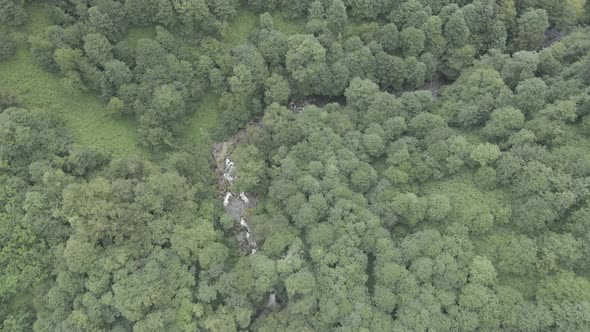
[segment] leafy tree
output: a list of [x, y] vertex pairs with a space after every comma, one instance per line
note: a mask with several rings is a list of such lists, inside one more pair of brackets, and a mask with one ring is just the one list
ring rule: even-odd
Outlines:
[[[168, 251], [161, 250], [156, 252], [150, 257], [142, 262], [143, 267], [139, 270], [127, 272], [121, 279], [113, 283], [113, 305], [122, 315], [125, 318], [132, 322], [137, 322], [147, 318], [148, 310], [153, 310], [159, 307], [163, 309], [172, 304], [180, 299], [175, 299], [175, 294], [182, 291], [183, 288], [190, 286], [193, 281], [188, 271], [182, 269], [180, 262], [177, 258]], [[164, 324], [163, 320], [160, 324]]]
[[[48, 266], [44, 261], [49, 260], [49, 253], [45, 243], [36, 235], [32, 225], [26, 223], [22, 216], [10, 213], [10, 211], [2, 211], [0, 214], [0, 232], [4, 239], [4, 245], [0, 253], [0, 261], [5, 267], [2, 271], [3, 282], [0, 288], [0, 298], [3, 302], [13, 296], [20, 292], [26, 292], [28, 288], [33, 287], [41, 283], [46, 276]], [[9, 195], [3, 195], [3, 199], [10, 199]]]
[[83, 55], [81, 51], [76, 49], [76, 50], [69, 48], [60, 48], [55, 50], [54, 55], [54, 60], [63, 74], [67, 75], [78, 68], [78, 64], [81, 60]]
[[268, 104], [277, 103], [281, 104], [285, 104], [288, 100], [290, 96], [291, 92], [289, 85], [287, 81], [284, 77], [278, 74], [274, 73], [266, 80], [265, 85], [266, 89], [265, 94], [265, 102]]
[[543, 303], [558, 303], [564, 301], [568, 301], [577, 302], [586, 300], [590, 294], [590, 284], [586, 279], [582, 278], [571, 272], [563, 272], [547, 278], [541, 284], [537, 293], [537, 300]]
[[108, 155], [102, 151], [89, 147], [84, 147], [75, 145], [69, 150], [69, 155], [64, 166], [64, 170], [77, 176], [83, 176], [94, 170], [98, 169], [109, 161]]
[[376, 133], [366, 133], [363, 137], [363, 143], [368, 154], [373, 157], [378, 157], [383, 154], [385, 149], [385, 145], [382, 137]]
[[248, 6], [249, 6], [260, 12], [269, 11], [271, 11], [275, 9], [280, 3], [279, 1], [275, 1], [255, 0], [248, 0]]
[[88, 8], [88, 22], [90, 30], [108, 37], [111, 41], [115, 41], [121, 38], [126, 28], [125, 11], [123, 4], [115, 1], [107, 1], [103, 0], [96, 3], [96, 6]]
[[485, 144], [480, 144], [474, 147], [473, 151], [471, 153], [471, 158], [477, 162], [482, 166], [487, 166], [485, 165], [495, 161], [500, 155], [500, 151], [497, 145], [492, 144], [488, 143], [483, 143]]
[[395, 197], [393, 202], [394, 210], [399, 216], [405, 220], [408, 225], [414, 225], [418, 222], [423, 220], [425, 216], [427, 207], [426, 201], [412, 193], [407, 193], [405, 194], [401, 194]]
[[478, 53], [482, 53], [488, 50], [495, 49], [504, 50], [507, 38], [507, 32], [505, 24], [499, 18], [496, 14], [497, 7], [495, 2], [486, 0], [478, 0], [467, 5], [461, 9], [464, 15], [469, 31], [469, 43], [476, 47]]
[[233, 68], [234, 75], [229, 78], [229, 82], [232, 93], [239, 95], [248, 95], [254, 92], [256, 87], [254, 83], [254, 78], [252, 73], [244, 64], [240, 64]]
[[352, 173], [350, 179], [353, 190], [363, 193], [368, 191], [377, 181], [377, 175], [375, 171], [369, 164], [365, 163], [361, 163], [357, 169]]
[[393, 53], [397, 49], [398, 45], [398, 36], [399, 34], [397, 26], [393, 23], [388, 23], [390, 24], [383, 25], [380, 29], [378, 37], [379, 42], [385, 51], [389, 53]]
[[551, 119], [560, 121], [569, 122], [574, 122], [577, 117], [576, 109], [576, 105], [574, 101], [570, 100], [564, 101], [558, 101], [554, 103], [549, 105], [545, 108], [540, 111], [540, 114], [546, 116]]
[[409, 123], [409, 129], [415, 136], [419, 138], [423, 138], [428, 135], [432, 131], [442, 127], [446, 126], [445, 120], [441, 116], [430, 113], [420, 113], [412, 119]]
[[328, 23], [328, 27], [334, 32], [342, 32], [345, 27], [347, 23], [347, 14], [345, 4], [340, 0], [333, 0], [329, 7], [326, 10], [326, 19]]
[[394, 118], [387, 119], [383, 125], [386, 134], [386, 138], [391, 141], [393, 141], [399, 137], [402, 133], [406, 131], [407, 127], [404, 117], [392, 117]]
[[415, 89], [423, 85], [426, 78], [426, 74], [427, 68], [425, 64], [417, 60], [417, 58], [412, 56], [413, 57], [407, 57], [404, 61], [404, 70], [405, 84], [407, 87]]
[[469, 37], [470, 32], [468, 27], [464, 19], [463, 12], [459, 10], [452, 14], [444, 26], [444, 36], [447, 42], [451, 47], [455, 48], [459, 48], [465, 45]]
[[434, 194], [427, 197], [428, 201], [427, 205], [428, 205], [426, 213], [427, 219], [437, 222], [443, 221], [447, 217], [451, 211], [452, 207], [449, 199], [447, 196], [440, 194]]
[[351, 16], [360, 19], [372, 19], [376, 17], [379, 13], [378, 9], [379, 7], [379, 2], [376, 0], [349, 0], [347, 4], [351, 9]]
[[288, 38], [279, 31], [275, 29], [270, 14], [266, 13], [260, 16], [260, 25], [261, 29], [255, 37], [258, 47], [258, 49], [266, 61], [272, 65], [277, 65], [285, 61], [285, 55], [287, 51], [287, 46]]
[[489, 286], [492, 286], [496, 284], [496, 278], [497, 274], [494, 267], [492, 263], [489, 259], [479, 256], [475, 256], [471, 265], [469, 278], [469, 282], [472, 283]]
[[544, 81], [538, 78], [531, 78], [519, 82], [516, 88], [515, 103], [518, 108], [522, 110], [529, 116], [542, 109], [545, 103], [547, 87]]
[[178, 119], [185, 113], [185, 103], [181, 94], [172, 85], [164, 85], [157, 88], [154, 92], [153, 99], [150, 107], [142, 114], [140, 118], [138, 131], [144, 145], [158, 149], [171, 144], [172, 140], [172, 132], [178, 125]]
[[[512, 97], [512, 92], [504, 83], [498, 72], [492, 69], [484, 69], [482, 68], [467, 72], [458, 79], [456, 83], [444, 93], [449, 96], [454, 96], [455, 100], [461, 100], [464, 104], [458, 107], [455, 103], [452, 108], [445, 111], [451, 119], [451, 121], [461, 123], [465, 126], [477, 124], [483, 124], [494, 109], [508, 104]], [[461, 88], [461, 93], [457, 93], [460, 86]]]
[[27, 13], [23, 7], [25, 2], [17, 0], [4, 0], [0, 2], [0, 22], [10, 25], [19, 25], [25, 22], [27, 18]]
[[517, 86], [519, 82], [528, 79], [534, 78], [539, 61], [538, 55], [535, 53], [524, 51], [513, 53], [512, 60], [507, 62], [502, 69], [502, 76], [507, 85], [513, 88]]
[[292, 76], [295, 81], [299, 84], [304, 91], [309, 91], [316, 81], [318, 74], [324, 69], [326, 57], [326, 52], [322, 45], [312, 35], [295, 35], [290, 37], [288, 41], [289, 49], [286, 54], [286, 68]]
[[266, 166], [262, 156], [257, 148], [251, 145], [238, 148], [233, 154], [234, 159], [238, 166], [235, 174], [236, 180], [234, 184], [236, 191], [245, 192], [261, 192], [264, 187], [264, 183], [266, 171]]
[[405, 74], [404, 60], [396, 56], [390, 55], [384, 52], [379, 52], [376, 57], [377, 68], [376, 75], [378, 79], [381, 86], [388, 88], [392, 88], [396, 90], [401, 90], [403, 85], [406, 72]]
[[106, 37], [100, 34], [89, 34], [84, 37], [84, 50], [86, 54], [91, 61], [96, 64], [104, 65], [108, 61], [112, 59], [112, 46]]
[[310, 0], [302, 0], [304, 1], [286, 2], [279, 2], [283, 7], [283, 11], [284, 9], [287, 14], [288, 12], [289, 17], [300, 17], [305, 15], [310, 7], [310, 4], [314, 1]]
[[13, 107], [17, 107], [21, 106], [22, 102], [22, 100], [17, 94], [17, 93], [10, 89], [2, 87], [0, 87], [0, 112], [6, 109]]
[[69, 137], [64, 130], [59, 121], [55, 117], [48, 113], [43, 111], [32, 111], [24, 109], [13, 108], [9, 108], [0, 113], [0, 147], [0, 160], [2, 164], [10, 166], [13, 172], [21, 171], [34, 161], [39, 160], [49, 159], [55, 154], [64, 154], [69, 143]]
[[352, 37], [347, 39], [344, 45], [344, 50], [346, 54], [343, 59], [343, 63], [348, 69], [350, 77], [371, 78], [374, 76], [375, 68], [375, 60], [370, 48], [364, 45], [362, 41], [359, 37]]
[[104, 68], [104, 73], [106, 81], [110, 83], [112, 87], [117, 89], [126, 84], [131, 83], [132, 79], [132, 74], [128, 66], [124, 62], [117, 60], [112, 60], [105, 63]]
[[365, 111], [368, 109], [379, 89], [377, 85], [369, 80], [363, 80], [357, 77], [352, 79], [349, 86], [345, 91], [345, 95], [347, 99], [347, 103], [357, 111]]
[[541, 48], [545, 39], [545, 32], [549, 26], [547, 11], [542, 9], [528, 10], [520, 16], [517, 21], [517, 29], [513, 41], [514, 45], [513, 47], [515, 51], [522, 50], [537, 50]]
[[429, 6], [425, 6], [420, 2], [415, 0], [411, 0], [401, 4], [401, 5], [390, 13], [387, 17], [403, 29], [410, 27], [418, 28], [427, 21], [431, 14], [431, 10]]
[[425, 39], [425, 35], [423, 31], [413, 27], [408, 27], [401, 31], [399, 36], [401, 48], [404, 54], [411, 56], [417, 56], [423, 51], [424, 47]]
[[[1, 330], [49, 331], [238, 331], [328, 330], [586, 331], [590, 325], [585, 256], [590, 255], [588, 192], [590, 161], [579, 144], [590, 123], [587, 67], [590, 45], [586, 27], [568, 31], [580, 21], [580, 1], [535, 1], [401, 2], [366, 0], [246, 1], [253, 11], [280, 11], [300, 20], [274, 22], [268, 12], [250, 29], [227, 22], [243, 12], [236, 0], [99, 0], [91, 2], [54, 2], [47, 7], [55, 24], [38, 36], [30, 36], [32, 58], [46, 70], [61, 72], [66, 87], [97, 91], [111, 113], [135, 115], [141, 145], [160, 151], [147, 161], [142, 157], [121, 159], [95, 147], [72, 144], [64, 126], [47, 112], [13, 108], [38, 102], [18, 99], [15, 93], [0, 91], [0, 224], [2, 276], [0, 291]], [[234, 161], [231, 215], [224, 210], [208, 146], [182, 139], [188, 113], [197, 107], [206, 91], [218, 95], [215, 139], [231, 141], [216, 151]], [[131, 24], [156, 33], [153, 38], [123, 38]], [[238, 192], [250, 192], [248, 210], [233, 211]], [[4, 7], [22, 8], [23, 2], [0, 1], [0, 22]], [[9, 28], [19, 42], [27, 36], [20, 27]], [[307, 104], [302, 112], [292, 112], [285, 103]], [[540, 50], [548, 27], [550, 46]], [[348, 15], [359, 22], [347, 28]], [[237, 226], [241, 216], [249, 226]]]
[[419, 28], [423, 31], [425, 38], [425, 44], [424, 51], [431, 53], [436, 59], [441, 57], [445, 51], [446, 47], [446, 41], [443, 35], [443, 23], [441, 19], [437, 16], [432, 16]]
[[465, 69], [472, 65], [475, 58], [476, 50], [472, 45], [468, 44], [460, 48], [456, 49], [449, 52], [446, 56], [444, 66], [442, 70], [443, 74], [449, 78], [454, 79], [458, 77]]
[[16, 52], [16, 44], [12, 34], [6, 32], [2, 32], [0, 35], [0, 61], [5, 60], [13, 56]]
[[315, 290], [316, 286], [315, 279], [313, 275], [308, 269], [303, 269], [285, 279], [287, 294], [290, 298], [294, 298], [297, 295], [305, 295], [309, 294]]
[[486, 135], [494, 139], [507, 139], [512, 134], [523, 128], [525, 122], [525, 118], [521, 111], [512, 107], [505, 107], [493, 111], [483, 130]]

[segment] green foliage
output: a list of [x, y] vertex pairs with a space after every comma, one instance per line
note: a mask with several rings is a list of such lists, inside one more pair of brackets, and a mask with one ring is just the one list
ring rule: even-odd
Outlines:
[[389, 23], [380, 28], [379, 35], [379, 42], [385, 51], [392, 53], [397, 49], [398, 45], [398, 35], [399, 35], [397, 26], [393, 23]]
[[[77, 144], [99, 147], [118, 156], [129, 154], [137, 154], [146, 153], [138, 148], [135, 128], [132, 121], [127, 118], [109, 118], [107, 112], [96, 97], [89, 93], [76, 92], [72, 94], [66, 93], [62, 87], [58, 78], [41, 70], [26, 51], [19, 51], [14, 59], [0, 63], [0, 85], [9, 86], [22, 97], [27, 96], [27, 101], [24, 105], [30, 108], [39, 108], [50, 107], [51, 112], [62, 118]], [[22, 77], [34, 77], [34, 79], [23, 80]]]
[[13, 90], [6, 88], [0, 87], [0, 111], [13, 107], [18, 107], [22, 105], [22, 100]]
[[[47, 276], [49, 259], [45, 243], [36, 235], [32, 226], [27, 224], [20, 215], [10, 215], [8, 210], [0, 212], [0, 234], [2, 234], [4, 244], [0, 253], [0, 260], [4, 267], [1, 274], [3, 280], [0, 286], [0, 300], [4, 301], [13, 296], [20, 296], [30, 288], [42, 283]], [[9, 199], [8, 192], [3, 195], [3, 199]], [[7, 186], [6, 191], [13, 189]]]
[[24, 23], [27, 18], [27, 13], [24, 8], [24, 1], [16, 0], [2, 0], [0, 3], [0, 23], [11, 25], [19, 25]]
[[500, 151], [497, 145], [487, 143], [483, 143], [485, 144], [480, 144], [474, 147], [474, 148], [470, 155], [472, 159], [479, 163], [481, 166], [485, 166], [490, 163], [494, 162], [500, 155]]
[[96, 64], [104, 65], [106, 62], [112, 58], [112, 46], [106, 37], [99, 34], [90, 34], [85, 36], [84, 41], [84, 50], [89, 59]]
[[359, 78], [353, 78], [350, 83], [350, 86], [346, 89], [345, 94], [347, 99], [348, 105], [352, 107], [358, 111], [363, 111], [369, 108], [369, 106], [372, 102], [374, 97], [379, 90], [377, 85], [369, 80], [362, 80]]
[[529, 114], [531, 115], [543, 108], [545, 103], [547, 87], [544, 81], [538, 78], [531, 78], [519, 82], [517, 87], [516, 87], [515, 104], [528, 115]]
[[446, 23], [444, 27], [444, 35], [450, 47], [459, 48], [464, 46], [468, 39], [470, 32], [468, 27], [464, 19], [463, 12], [459, 10], [453, 13]]
[[445, 92], [450, 98], [454, 98], [459, 103], [448, 103], [450, 108], [444, 110], [451, 122], [460, 124], [463, 126], [471, 126], [485, 123], [493, 110], [497, 107], [507, 105], [512, 97], [512, 93], [509, 88], [505, 85], [499, 73], [492, 69], [482, 68], [468, 71], [459, 78], [456, 83]]
[[245, 146], [240, 146], [232, 155], [236, 163], [240, 164], [239, 168], [236, 171], [236, 182], [233, 184], [237, 192], [261, 192], [265, 182], [266, 165], [259, 150], [254, 146], [249, 145]]
[[285, 104], [288, 100], [290, 96], [291, 92], [288, 82], [280, 75], [275, 73], [266, 80], [265, 85], [266, 89], [265, 94], [265, 102], [269, 105], [273, 103]]
[[505, 107], [493, 111], [490, 116], [490, 120], [487, 121], [486, 125], [483, 129], [484, 134], [493, 139], [507, 139], [512, 134], [520, 130], [524, 126], [525, 118], [521, 111], [512, 107]]
[[304, 91], [309, 91], [317, 86], [318, 74], [323, 70], [325, 63], [326, 52], [323, 46], [312, 35], [297, 35], [289, 37], [288, 43], [288, 50], [286, 54], [286, 68], [295, 81], [299, 84]]
[[545, 39], [545, 32], [549, 25], [547, 12], [544, 9], [528, 10], [518, 18], [516, 35], [514, 38], [514, 51], [523, 50], [537, 50], [541, 48]]
[[[579, 1], [467, 1], [463, 2], [347, 0], [293, 1], [176, 0], [67, 2], [36, 4], [0, 0], [0, 59], [0, 98], [0, 249], [2, 330], [41, 331], [281, 331], [285, 330], [418, 331], [426, 330], [489, 331], [584, 331], [590, 328], [587, 233], [590, 229], [588, 199], [589, 158], [588, 31], [583, 26], [570, 31], [583, 14]], [[233, 161], [233, 186], [220, 179], [225, 156]], [[213, 140], [229, 140], [211, 156]], [[138, 145], [157, 152], [142, 156]]]
[[69, 139], [63, 129], [58, 124], [60, 123], [52, 115], [45, 112], [14, 108], [9, 108], [0, 114], [0, 140], [2, 143], [0, 149], [0, 162], [16, 171], [21, 170], [27, 166], [33, 161], [45, 159], [54, 154], [63, 154], [69, 142]]
[[138, 130], [139, 136], [143, 145], [157, 149], [164, 147], [162, 146], [170, 145], [173, 138], [172, 131], [183, 114], [185, 105], [182, 95], [172, 85], [163, 85], [155, 89], [151, 107], [147, 109], [140, 119]]
[[326, 10], [326, 19], [328, 22], [328, 27], [334, 32], [339, 32], [343, 31], [347, 24], [347, 14], [345, 4], [340, 0], [334, 0]]
[[0, 32], [0, 61], [7, 59], [13, 56], [16, 52], [16, 44], [13, 35], [9, 33], [5, 32]]

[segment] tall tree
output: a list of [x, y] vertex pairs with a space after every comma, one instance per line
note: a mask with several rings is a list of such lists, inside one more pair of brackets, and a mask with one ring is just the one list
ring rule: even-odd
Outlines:
[[515, 35], [513, 39], [513, 51], [525, 50], [530, 51], [539, 50], [543, 45], [545, 38], [545, 32], [549, 26], [548, 16], [546, 11], [542, 9], [537, 9], [533, 10], [528, 10], [519, 17], [517, 21]]

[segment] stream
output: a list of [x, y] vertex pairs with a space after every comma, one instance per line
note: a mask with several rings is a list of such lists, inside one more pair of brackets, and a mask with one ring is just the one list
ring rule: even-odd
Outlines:
[[[227, 141], [214, 144], [212, 151], [216, 166], [216, 171], [218, 182], [219, 196], [227, 213], [234, 219], [234, 235], [237, 241], [241, 251], [247, 255], [252, 255], [256, 254], [258, 247], [254, 234], [250, 225], [246, 219], [248, 210], [256, 206], [257, 202], [256, 195], [252, 193], [236, 192], [232, 191], [232, 186], [236, 178], [235, 170], [238, 166], [230, 159], [231, 153], [238, 144], [245, 134], [245, 130], [240, 130]], [[309, 105], [313, 105], [322, 107], [329, 103], [334, 103], [345, 104], [345, 99], [341, 97], [308, 96], [308, 97], [301, 99], [288, 102], [287, 108], [295, 113], [300, 113]], [[250, 121], [249, 125], [262, 126], [260, 117]]]
[[231, 190], [236, 177], [235, 173], [236, 167], [235, 163], [229, 159], [232, 150], [236, 143], [235, 141], [230, 141], [221, 143], [215, 144], [213, 148], [213, 154], [216, 163], [220, 196], [223, 200], [223, 205], [226, 211], [234, 219], [234, 234], [240, 248], [245, 254], [254, 255], [258, 249], [258, 245], [256, 241], [251, 228], [245, 218], [248, 210], [256, 205], [256, 201], [255, 197], [249, 197], [247, 193], [241, 192], [238, 193]]

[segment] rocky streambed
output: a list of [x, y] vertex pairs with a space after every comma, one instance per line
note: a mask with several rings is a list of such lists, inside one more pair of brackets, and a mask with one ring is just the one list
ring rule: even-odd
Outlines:
[[242, 192], [233, 192], [232, 187], [236, 177], [236, 169], [240, 165], [236, 165], [231, 159], [231, 153], [239, 140], [239, 137], [235, 137], [230, 140], [225, 142], [215, 144], [212, 151], [216, 166], [216, 171], [218, 180], [219, 196], [227, 213], [234, 219], [234, 235], [242, 252], [246, 254], [255, 254], [257, 250], [258, 246], [252, 231], [251, 227], [246, 220], [247, 216], [247, 210], [256, 206], [257, 200], [255, 195]]
[[[222, 200], [225, 210], [234, 219], [234, 235], [242, 252], [246, 254], [255, 254], [258, 248], [258, 245], [251, 227], [247, 220], [248, 210], [256, 206], [257, 202], [257, 196], [252, 193], [236, 192], [231, 188], [236, 178], [236, 170], [241, 166], [236, 164], [231, 159], [231, 154], [235, 147], [239, 144], [245, 133], [245, 130], [241, 130], [227, 141], [214, 144], [212, 151], [215, 163], [215, 169], [218, 181], [219, 200]], [[330, 103], [345, 104], [344, 97], [339, 97], [309, 96], [302, 99], [290, 101], [287, 106], [289, 110], [295, 113], [301, 113], [307, 106], [312, 105], [322, 107]], [[247, 126], [262, 126], [261, 118], [254, 118]]]

